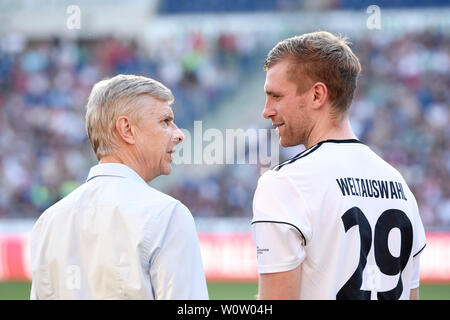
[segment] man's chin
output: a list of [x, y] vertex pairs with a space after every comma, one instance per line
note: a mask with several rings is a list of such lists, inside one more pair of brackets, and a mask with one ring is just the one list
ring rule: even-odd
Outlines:
[[286, 144], [283, 140], [283, 139], [280, 138], [279, 142], [280, 146], [285, 147], [289, 146], [287, 145]]
[[172, 168], [170, 164], [167, 164], [163, 169], [162, 171], [161, 169], [161, 175], [168, 175], [172, 172]]
[[287, 139], [280, 137], [279, 144], [283, 147], [288, 147], [293, 146]]
[[284, 138], [280, 137], [279, 144], [283, 147], [285, 148], [289, 147], [293, 147], [301, 144], [301, 142], [293, 141], [286, 139], [282, 139]]

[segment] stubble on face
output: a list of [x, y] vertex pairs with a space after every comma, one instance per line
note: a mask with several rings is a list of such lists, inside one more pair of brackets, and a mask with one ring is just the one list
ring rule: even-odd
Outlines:
[[[311, 130], [312, 122], [308, 110], [308, 99], [309, 89], [303, 92], [299, 92], [297, 83], [293, 81], [290, 75], [292, 71], [292, 66], [289, 60], [284, 60], [274, 65], [267, 71], [265, 88], [268, 99], [272, 99], [270, 107], [273, 110], [271, 116], [266, 116], [272, 119], [272, 123], [277, 124], [283, 123], [283, 126], [278, 127], [280, 139], [280, 145], [284, 147], [297, 146], [295, 145], [306, 144]], [[276, 93], [276, 97], [280, 96], [279, 101], [275, 102], [273, 98]]]
[[289, 137], [287, 140], [286, 146], [306, 145], [308, 140], [311, 128], [310, 128], [312, 124], [312, 120], [309, 114], [307, 106], [305, 101], [299, 97], [300, 102], [294, 106], [295, 111], [292, 113], [294, 113], [292, 121], [292, 126]]

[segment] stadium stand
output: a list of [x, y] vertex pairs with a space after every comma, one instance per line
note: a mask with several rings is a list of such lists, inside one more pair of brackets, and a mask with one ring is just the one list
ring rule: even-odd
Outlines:
[[[89, 167], [96, 162], [84, 130], [84, 107], [92, 85], [100, 79], [120, 73], [142, 74], [161, 80], [171, 88], [176, 98], [175, 107], [176, 122], [181, 128], [191, 129], [194, 121], [209, 117], [228, 107], [231, 113], [239, 114], [239, 106], [229, 104], [246, 84], [256, 81], [263, 75], [262, 62], [265, 54], [280, 36], [277, 32], [264, 37], [243, 32], [219, 32], [214, 34], [188, 31], [149, 45], [131, 38], [101, 37], [36, 39], [20, 33], [3, 34], [0, 39], [0, 125], [2, 132], [0, 139], [0, 218], [36, 218], [48, 207], [85, 180]], [[359, 137], [402, 172], [417, 198], [424, 223], [428, 229], [450, 228], [450, 117], [449, 110], [450, 92], [450, 34], [439, 29], [383, 33], [383, 37], [358, 35], [352, 38], [354, 50], [360, 58], [363, 70], [352, 108], [352, 121]], [[196, 217], [250, 217], [252, 199], [261, 165], [224, 165], [200, 176], [186, 172], [170, 185], [166, 191], [186, 204]], [[158, 9], [162, 14], [176, 13], [183, 8], [193, 8], [191, 1], [164, 1], [164, 6]], [[258, 10], [279, 10], [281, 2], [260, 1]], [[248, 93], [249, 96], [263, 96], [262, 87]], [[281, 150], [281, 160], [286, 159], [293, 150]], [[341, 1], [342, 8], [350, 7], [353, 1]], [[217, 1], [195, 1], [196, 3], [226, 3]], [[238, 7], [244, 11], [253, 11], [254, 7]], [[213, 6], [210, 10], [218, 12], [227, 11]], [[259, 111], [254, 117], [262, 117]], [[329, 7], [339, 6], [334, 2]]]
[[158, 12], [162, 14], [176, 14], [201, 12], [204, 13], [221, 13], [240, 12], [285, 11], [298, 10], [315, 8], [316, 9], [361, 9], [366, 8], [371, 5], [377, 5], [384, 8], [402, 8], [441, 6], [445, 2], [441, 0], [379, 0], [375, 1], [371, 0], [327, 0], [323, 1], [305, 0], [260, 0], [256, 1], [236, 0], [220, 1], [222, 0], [182, 0], [184, 1], [171, 0], [159, 1]]

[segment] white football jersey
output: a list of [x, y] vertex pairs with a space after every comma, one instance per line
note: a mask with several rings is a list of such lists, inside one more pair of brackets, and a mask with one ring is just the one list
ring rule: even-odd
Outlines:
[[400, 173], [358, 140], [325, 140], [263, 174], [260, 179], [254, 196], [253, 209], [252, 232], [257, 249], [258, 273], [275, 273], [291, 270], [302, 264], [300, 291], [300, 299], [409, 299], [410, 290], [419, 286], [419, 255], [425, 246], [425, 234], [415, 198]]

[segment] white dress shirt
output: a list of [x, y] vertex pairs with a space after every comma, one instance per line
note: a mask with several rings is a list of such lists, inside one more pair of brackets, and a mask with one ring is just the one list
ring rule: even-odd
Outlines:
[[32, 231], [30, 240], [32, 279], [31, 299], [208, 299], [208, 295], [198, 239], [193, 218], [190, 212], [183, 204], [171, 197], [150, 187], [138, 174], [124, 164], [108, 163], [92, 167], [86, 182], [64, 198], [45, 211], [37, 221]]

